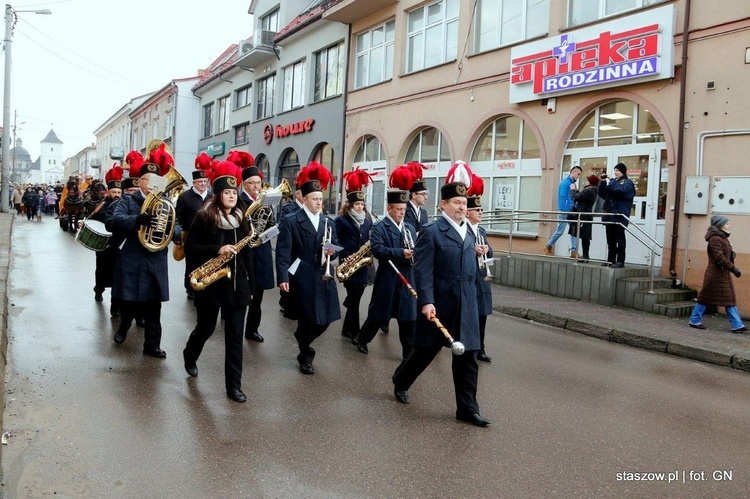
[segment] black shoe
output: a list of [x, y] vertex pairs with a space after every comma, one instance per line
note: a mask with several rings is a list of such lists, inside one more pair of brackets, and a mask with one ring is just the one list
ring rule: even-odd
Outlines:
[[611, 265], [611, 263], [607, 262], [605, 262], [600, 265], [603, 267], [607, 267]]
[[353, 345], [358, 346], [359, 344], [359, 337], [360, 337], [359, 333], [354, 333], [351, 337], [350, 341]]
[[123, 344], [127, 337], [127, 331], [120, 331], [119, 328], [114, 337], [114, 342], [117, 344]]
[[253, 332], [253, 333], [245, 335], [245, 339], [254, 341], [259, 342], [264, 342], [264, 339], [262, 335], [261, 335], [257, 332]]
[[469, 423], [473, 425], [481, 427], [485, 427], [491, 424], [491, 422], [481, 416], [477, 413], [473, 414], [467, 415], [461, 415], [457, 414], [456, 417], [457, 420]]
[[734, 329], [731, 330], [732, 333], [741, 333], [747, 331], [748, 329], [747, 327], [743, 325], [742, 327]]
[[616, 262], [611, 265], [611, 268], [624, 268], [624, 263], [620, 262]]
[[394, 395], [397, 401], [403, 404], [409, 404], [409, 398], [408, 391], [404, 390], [398, 390], [394, 389]]
[[707, 328], [705, 325], [701, 324], [695, 324], [689, 323], [689, 325], [690, 327], [702, 330], [708, 329]]
[[310, 375], [314, 374], [315, 371], [313, 366], [311, 362], [306, 360], [301, 363], [300, 364], [300, 368], [299, 368], [301, 373], [306, 375]]
[[145, 327], [145, 319], [141, 318], [136, 318], [136, 326], [139, 327]]
[[477, 360], [484, 362], [490, 363], [492, 359], [483, 351], [480, 351], [477, 356]]
[[389, 325], [384, 325], [386, 326], [381, 326], [380, 329], [384, 334], [389, 334]]
[[143, 353], [145, 355], [157, 358], [166, 358], [167, 355], [165, 351], [159, 348], [154, 349], [144, 350]]
[[246, 402], [247, 398], [245, 394], [240, 389], [236, 388], [235, 389], [231, 389], [227, 391], [227, 396], [234, 401], [239, 402], [237, 403], [242, 403]]
[[193, 292], [191, 291], [187, 291], [187, 299], [190, 300], [194, 300], [195, 298], [195, 296]]
[[345, 338], [349, 338], [349, 339], [353, 337], [352, 333], [347, 331], [342, 331], [341, 334], [341, 336]]
[[101, 292], [95, 292], [95, 301], [99, 302], [103, 301], [103, 296]]
[[198, 375], [198, 371], [197, 367], [195, 363], [190, 363], [187, 361], [186, 352], [184, 349], [183, 352], [184, 364], [186, 372], [192, 377], [197, 377]]
[[111, 305], [110, 309], [110, 313], [111, 317], [115, 318], [120, 317], [120, 312], [118, 308], [116, 306], [112, 305]]
[[368, 354], [368, 348], [366, 344], [357, 344], [357, 347], [358, 351], [364, 354]]

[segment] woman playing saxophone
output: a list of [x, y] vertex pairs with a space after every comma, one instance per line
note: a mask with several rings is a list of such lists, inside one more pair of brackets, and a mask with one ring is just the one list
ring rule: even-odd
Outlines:
[[225, 322], [225, 379], [227, 395], [230, 399], [241, 403], [247, 400], [241, 388], [243, 333], [245, 311], [252, 298], [251, 294], [255, 286], [251, 245], [237, 247], [237, 243], [249, 235], [249, 229], [242, 210], [237, 207], [238, 187], [241, 182], [241, 169], [232, 163], [224, 161], [217, 164], [212, 172], [214, 197], [206, 207], [197, 213], [185, 244], [186, 257], [202, 264], [221, 255], [234, 255], [227, 264], [230, 268], [229, 278], [216, 280], [213, 284], [195, 292], [195, 303], [197, 311], [197, 322], [183, 352], [185, 369], [189, 375], [194, 377], [198, 375], [197, 362], [205, 343], [215, 330], [218, 313], [221, 308]]

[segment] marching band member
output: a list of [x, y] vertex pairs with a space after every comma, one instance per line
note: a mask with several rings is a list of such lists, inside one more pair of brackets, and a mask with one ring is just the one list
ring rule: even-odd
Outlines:
[[428, 223], [428, 216], [427, 211], [422, 207], [428, 202], [428, 193], [425, 181], [422, 180], [423, 170], [426, 168], [421, 163], [411, 162], [405, 166], [411, 169], [414, 176], [414, 181], [409, 189], [409, 201], [405, 215], [405, 221], [415, 228], [418, 233], [424, 225]]
[[456, 340], [463, 343], [466, 350], [463, 355], [452, 355], [452, 369], [457, 408], [456, 419], [478, 426], [487, 426], [491, 422], [479, 415], [479, 407], [476, 398], [478, 370], [476, 355], [480, 347], [479, 338], [477, 295], [475, 280], [477, 267], [474, 236], [465, 222], [467, 187], [466, 183], [450, 181], [456, 179], [471, 181], [462, 162], [457, 170], [455, 165], [449, 172], [448, 183], [441, 188], [442, 217], [424, 226], [416, 242], [415, 255], [415, 280], [420, 312], [415, 329], [415, 347], [397, 369], [393, 376], [395, 398], [402, 403], [409, 403], [408, 389], [427, 367], [447, 342], [431, 318], [438, 316]]
[[[343, 262], [346, 258], [355, 253], [370, 239], [370, 230], [372, 226], [372, 219], [365, 205], [365, 194], [363, 190], [371, 181], [370, 174], [358, 168], [342, 175], [347, 187], [347, 194], [346, 201], [342, 206], [338, 215], [335, 220], [336, 233], [340, 244], [343, 248], [339, 253], [339, 263]], [[347, 310], [345, 315], [341, 335], [347, 338], [351, 338], [358, 334], [360, 328], [359, 311], [361, 298], [368, 283], [368, 269], [365, 265], [343, 282], [347, 295], [343, 303]]]
[[414, 179], [408, 167], [402, 166], [394, 170], [389, 179], [389, 186], [404, 189], [387, 192], [387, 213], [385, 218], [374, 226], [370, 235], [372, 254], [379, 261], [367, 317], [360, 332], [352, 341], [361, 353], [368, 354], [368, 345], [376, 335], [378, 329], [387, 325], [392, 318], [397, 318], [399, 329], [399, 338], [402, 349], [402, 358], [406, 358], [413, 346], [414, 323], [417, 317], [417, 306], [416, 301], [391, 267], [391, 261], [408, 281], [413, 281], [413, 268], [414, 250], [413, 243], [416, 239], [416, 230], [404, 220], [408, 198], [408, 189]]
[[485, 352], [485, 333], [487, 316], [493, 313], [492, 304], [492, 293], [491, 282], [484, 278], [489, 275], [489, 268], [479, 266], [480, 259], [492, 258], [493, 254], [492, 248], [487, 243], [487, 238], [485, 229], [479, 226], [482, 220], [483, 208], [480, 200], [484, 190], [484, 183], [481, 177], [474, 175], [468, 193], [466, 218], [477, 242], [475, 246], [477, 269], [476, 275], [477, 299], [479, 318], [480, 348], [477, 356], [477, 360], [489, 363], [492, 359]]
[[[304, 206], [304, 202], [301, 191], [301, 186], [300, 179], [306, 174], [303, 174], [305, 167], [302, 167], [298, 173], [295, 180], [295, 191], [293, 200], [283, 205], [280, 210], [279, 215], [279, 222], [283, 221], [288, 216], [297, 212]], [[289, 318], [285, 310], [286, 304], [290, 294], [280, 291], [279, 304], [280, 310], [284, 315], [285, 317]]]
[[304, 178], [298, 177], [304, 202], [304, 206], [294, 214], [290, 214], [282, 220], [276, 251], [277, 281], [282, 292], [290, 294], [286, 303], [286, 314], [291, 318], [296, 317], [298, 325], [294, 335], [298, 342], [299, 352], [297, 358], [302, 374], [314, 374], [312, 363], [316, 352], [311, 346], [314, 340], [322, 334], [332, 322], [341, 319], [336, 285], [331, 277], [330, 258], [335, 258], [335, 253], [331, 248], [326, 249], [326, 243], [338, 244], [334, 224], [322, 213], [323, 191], [333, 179], [329, 171], [322, 165], [312, 163], [302, 170]]
[[[252, 294], [252, 300], [248, 309], [244, 331], [245, 339], [263, 343], [264, 338], [258, 331], [262, 316], [261, 307], [265, 289], [274, 289], [273, 252], [270, 239], [253, 250], [253, 256], [255, 279], [255, 288]], [[262, 173], [256, 166], [250, 166], [242, 170], [242, 190], [238, 201], [244, 214], [252, 203], [256, 201], [260, 195], [263, 179]], [[271, 211], [264, 230], [276, 225]], [[263, 210], [259, 210], [251, 223], [255, 223]]]
[[[112, 287], [118, 248], [112, 245], [113, 241], [110, 239], [108, 247], [102, 251], [96, 251], [96, 258], [95, 283], [94, 289], [96, 301], [103, 301], [102, 294], [105, 288]], [[122, 194], [122, 185], [121, 180], [123, 173], [122, 168], [116, 165], [105, 174], [105, 179], [107, 183], [107, 194], [103, 200], [95, 207], [89, 219], [98, 221], [106, 225], [106, 215], [109, 208], [112, 204], [119, 200]], [[110, 309], [110, 313], [114, 318], [119, 315], [119, 305], [117, 299], [112, 296]]]
[[[186, 239], [191, 226], [196, 214], [204, 205], [208, 201], [212, 198], [213, 194], [209, 189], [209, 182], [206, 170], [210, 170], [214, 161], [204, 151], [195, 159], [195, 164], [196, 170], [192, 172], [192, 188], [180, 194], [175, 205], [176, 217], [182, 231], [183, 238]], [[194, 299], [194, 293], [189, 282], [189, 275], [195, 267], [191, 267], [186, 260], [186, 268], [184, 276], [184, 284], [188, 299]]]
[[[149, 213], [141, 213], [142, 206], [151, 189], [147, 184], [151, 175], [161, 176], [167, 173], [173, 162], [171, 156], [162, 148], [153, 152], [149, 159], [140, 169], [139, 190], [132, 195], [123, 196], [114, 206], [114, 211], [109, 222], [111, 232], [118, 230], [125, 233], [125, 240], [121, 247], [113, 285], [113, 295], [120, 299], [123, 318], [131, 318], [140, 313], [144, 318], [144, 343], [143, 354], [158, 358], [166, 358], [166, 352], [160, 348], [162, 332], [161, 319], [161, 303], [169, 300], [168, 265], [168, 249], [164, 248], [152, 253], [139, 242], [138, 233], [140, 227], [154, 225], [154, 216]], [[115, 343], [120, 344], [126, 340], [130, 320], [122, 320], [114, 338]], [[179, 241], [179, 232], [174, 235]]]
[[247, 399], [241, 388], [242, 358], [242, 329], [244, 316], [254, 288], [253, 258], [250, 245], [246, 244], [240, 248], [235, 245], [249, 234], [248, 224], [244, 219], [244, 213], [237, 205], [238, 194], [237, 190], [241, 177], [241, 169], [229, 161], [222, 161], [216, 165], [212, 174], [214, 196], [207, 206], [197, 214], [186, 239], [185, 246], [186, 253], [194, 260], [203, 264], [221, 255], [230, 254], [235, 256], [227, 264], [231, 269], [231, 275], [224, 279], [220, 279], [194, 295], [197, 312], [197, 323], [188, 340], [183, 353], [185, 369], [191, 377], [198, 376], [197, 361], [205, 344], [215, 330], [218, 315], [220, 308], [224, 317], [225, 337], [225, 381], [228, 398], [243, 404]]

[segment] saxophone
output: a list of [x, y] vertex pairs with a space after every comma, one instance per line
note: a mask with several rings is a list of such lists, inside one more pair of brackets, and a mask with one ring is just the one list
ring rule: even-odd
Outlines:
[[368, 241], [357, 250], [357, 251], [346, 258], [336, 269], [336, 275], [339, 281], [343, 282], [350, 278], [353, 274], [363, 267], [371, 265], [373, 262], [370, 241]]
[[157, 219], [154, 226], [141, 227], [138, 232], [138, 238], [141, 244], [148, 250], [152, 252], [157, 252], [167, 247], [172, 238], [176, 224], [176, 215], [174, 204], [182, 190], [182, 186], [187, 183], [175, 168], [171, 167], [165, 176], [167, 184], [163, 192], [151, 191], [146, 198], [141, 209], [141, 213], [149, 213]]
[[[189, 274], [190, 285], [196, 291], [201, 291], [218, 280], [225, 277], [232, 278], [231, 270], [228, 266], [229, 261], [236, 256], [235, 254], [225, 253], [209, 260]], [[234, 245], [238, 253], [257, 236], [252, 224], [249, 224], [250, 230], [250, 234], [239, 241]]]

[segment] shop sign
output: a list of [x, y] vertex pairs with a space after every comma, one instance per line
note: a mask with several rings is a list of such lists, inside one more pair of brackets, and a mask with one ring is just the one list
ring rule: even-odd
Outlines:
[[500, 170], [515, 169], [516, 167], [516, 162], [514, 161], [503, 161], [496, 163], [496, 168]]
[[437, 165], [433, 163], [425, 163], [423, 164], [427, 171], [428, 170], [435, 170], [437, 167]]
[[675, 20], [675, 5], [671, 4], [660, 8], [646, 11], [622, 18], [512, 48], [511, 53], [511, 67], [510, 104], [581, 92], [596, 88], [605, 88], [629, 84], [634, 80], [647, 81], [673, 77], [674, 71], [674, 50], [673, 39]]
[[209, 156], [214, 157], [224, 154], [225, 148], [225, 142], [217, 142], [208, 144], [205, 148], [199, 150], [198, 153], [206, 152]]

